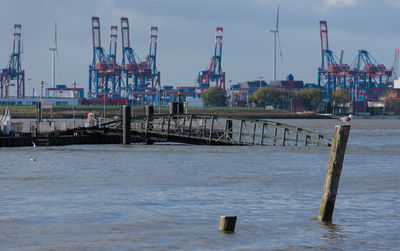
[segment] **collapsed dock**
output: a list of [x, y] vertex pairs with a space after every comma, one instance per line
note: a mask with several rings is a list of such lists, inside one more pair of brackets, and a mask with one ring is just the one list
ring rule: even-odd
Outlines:
[[79, 127], [66, 130], [55, 130], [51, 132], [41, 132], [36, 129], [29, 133], [14, 133], [8, 136], [0, 136], [0, 147], [32, 146], [34, 142], [37, 146], [50, 146], [84, 144], [117, 144], [144, 143], [148, 144], [159, 143], [178, 143], [206, 145], [250, 146], [254, 145], [267, 146], [308, 146], [312, 145], [323, 146], [330, 146], [331, 139], [324, 135], [290, 125], [267, 120], [247, 119], [223, 116], [195, 114], [152, 114], [130, 118], [130, 109], [124, 108], [125, 114], [124, 119], [117, 119], [88, 127]]

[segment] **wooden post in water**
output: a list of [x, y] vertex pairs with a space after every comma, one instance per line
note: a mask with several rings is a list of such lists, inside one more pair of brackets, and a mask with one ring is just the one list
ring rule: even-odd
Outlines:
[[124, 105], [122, 106], [123, 112], [123, 144], [130, 144], [131, 142], [131, 110], [130, 106]]
[[330, 155], [326, 172], [326, 176], [322, 194], [322, 199], [319, 211], [318, 220], [324, 222], [328, 222], [332, 221], [332, 217], [334, 209], [337, 192], [343, 163], [345, 152], [350, 130], [350, 125], [339, 125], [335, 127], [335, 128]]
[[221, 216], [220, 218], [219, 227], [219, 231], [223, 233], [234, 233], [235, 231], [235, 227], [237, 219], [237, 216]]

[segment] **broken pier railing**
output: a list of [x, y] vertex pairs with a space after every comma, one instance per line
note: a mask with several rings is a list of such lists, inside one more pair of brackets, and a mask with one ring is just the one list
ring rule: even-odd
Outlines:
[[[155, 115], [136, 117], [132, 118], [130, 126], [131, 131], [132, 141], [157, 142], [176, 142], [196, 144], [223, 145], [253, 145], [294, 146], [304, 146], [315, 145], [330, 146], [331, 139], [315, 132], [290, 125], [266, 120], [253, 120], [209, 115], [187, 114], [169, 114], [163, 115]], [[116, 128], [121, 128], [122, 120], [110, 122], [102, 126]]]

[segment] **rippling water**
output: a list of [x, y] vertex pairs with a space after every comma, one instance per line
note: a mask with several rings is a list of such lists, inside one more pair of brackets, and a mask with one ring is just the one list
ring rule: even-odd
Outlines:
[[[129, 249], [180, 250], [208, 250], [333, 249], [396, 250], [400, 245], [400, 120], [353, 120], [332, 224], [322, 224], [316, 221], [330, 148], [322, 147], [234, 147], [178, 145], [92, 145], [26, 148], [0, 148], [0, 250], [77, 250], [124, 250]], [[282, 122], [317, 131], [330, 136], [337, 121], [329, 120], [280, 120]], [[235, 235], [218, 234], [218, 223], [220, 215], [236, 215], [238, 218]], [[29, 161], [32, 156], [38, 157], [36, 162]]]

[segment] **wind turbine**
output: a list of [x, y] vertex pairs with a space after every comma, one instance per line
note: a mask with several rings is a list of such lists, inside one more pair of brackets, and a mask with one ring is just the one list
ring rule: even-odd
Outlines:
[[57, 56], [57, 62], [58, 60], [57, 40], [57, 22], [55, 22], [55, 26], [54, 41], [54, 48], [49, 48], [52, 54], [52, 88], [55, 88], [55, 74], [56, 62], [56, 58]]
[[274, 46], [273, 69], [273, 78], [274, 84], [276, 81], [276, 44], [278, 38], [281, 61], [283, 62], [283, 60], [281, 48], [279, 34], [279, 5], [278, 5], [276, 23], [276, 25], [274, 30], [270, 30], [274, 35]]

